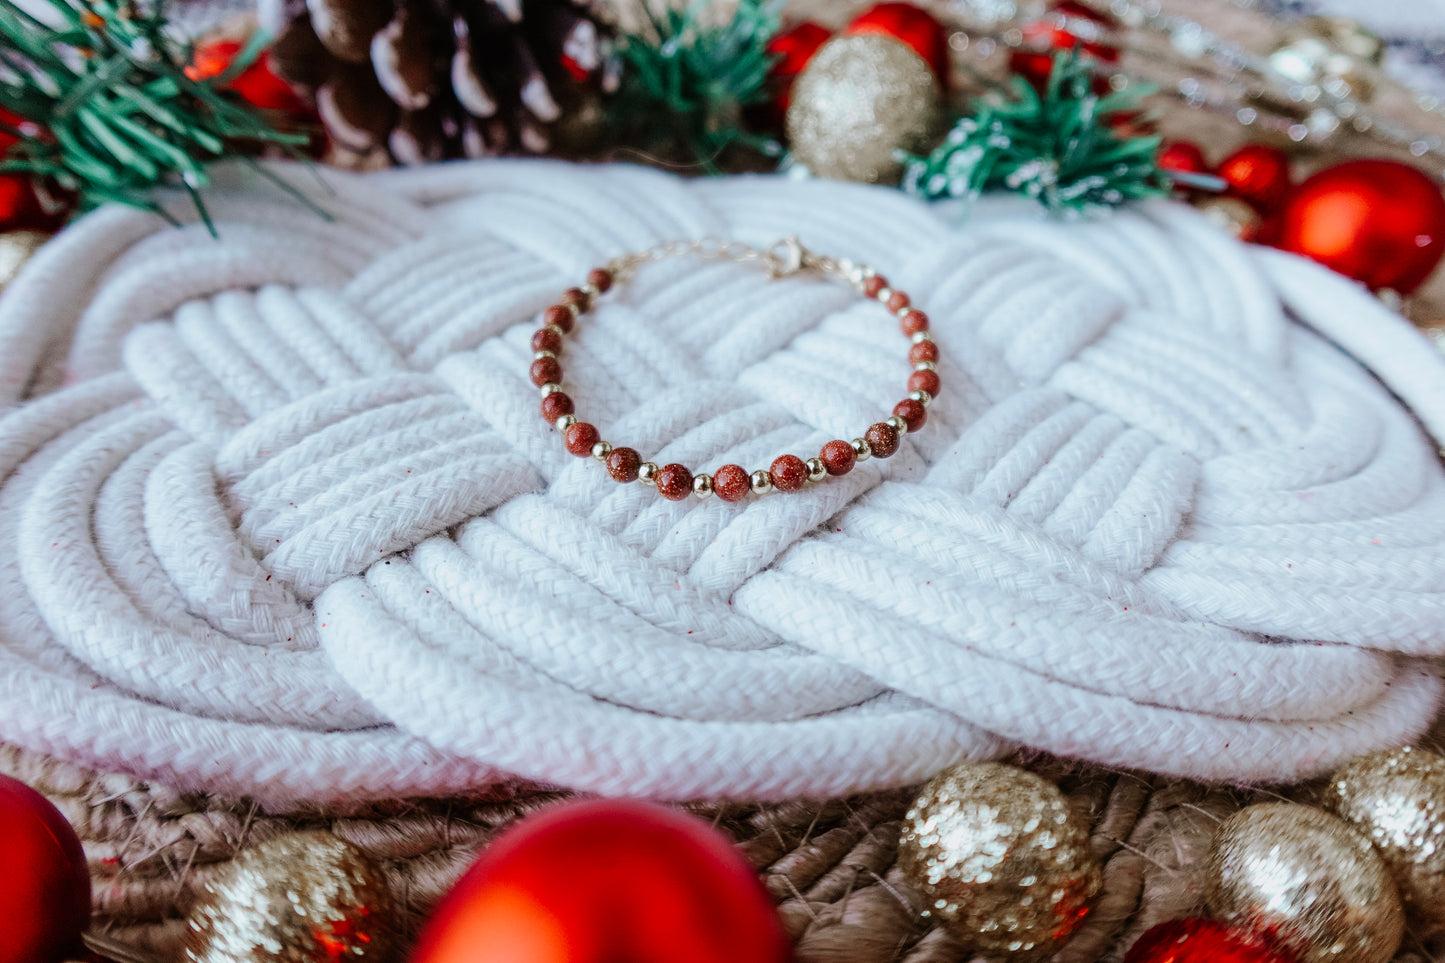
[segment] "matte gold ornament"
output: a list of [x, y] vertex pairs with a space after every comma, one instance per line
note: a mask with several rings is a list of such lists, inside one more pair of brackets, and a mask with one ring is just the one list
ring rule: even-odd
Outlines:
[[40, 232], [25, 230], [0, 233], [0, 290], [13, 281], [27, 262], [49, 238], [49, 235]]
[[381, 869], [356, 847], [326, 832], [301, 832], [279, 837], [244, 852], [205, 886], [205, 893], [190, 914], [184, 959], [192, 963], [313, 963], [320, 960], [376, 961], [390, 958], [395, 948], [393, 925], [395, 906]]
[[1445, 758], [1427, 751], [1408, 747], [1366, 755], [1338, 769], [1324, 792], [1323, 804], [1367, 837], [1383, 859], [1399, 889], [1404, 906], [1430, 927], [1445, 927]]
[[1266, 803], [1249, 806], [1226, 819], [1217, 830], [1206, 865], [1206, 898], [1213, 914], [1222, 921], [1255, 932], [1267, 932], [1302, 963], [1385, 963], [1394, 956], [1403, 934], [1404, 914], [1397, 891], [1383, 862], [1366, 839], [1345, 823], [1322, 810], [1291, 803]]
[[894, 155], [899, 149], [916, 152], [929, 148], [939, 127], [941, 91], [934, 74], [924, 59], [904, 43], [879, 33], [837, 37], [820, 47], [794, 85], [784, 124], [792, 154], [816, 176], [863, 182], [893, 182], [901, 175], [901, 165]]
[[897, 862], [912, 889], [925, 901], [925, 914], [935, 916], [951, 931], [979, 950], [1037, 956], [1050, 950], [1077, 926], [1101, 885], [1102, 868], [1088, 846], [1089, 830], [1056, 786], [1032, 773], [996, 762], [954, 766], [934, 776], [906, 814]]

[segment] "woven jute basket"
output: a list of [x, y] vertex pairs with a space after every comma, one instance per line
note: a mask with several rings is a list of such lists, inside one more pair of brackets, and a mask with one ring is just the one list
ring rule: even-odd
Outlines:
[[[121, 775], [90, 771], [0, 744], [0, 771], [31, 784], [48, 796], [75, 826], [84, 843], [94, 882], [95, 928], [166, 961], [182, 961], [187, 912], [208, 880], [246, 849], [290, 831], [325, 829], [360, 847], [383, 866], [402, 912], [401, 927], [413, 937], [429, 911], [495, 835], [532, 811], [558, 801], [566, 794], [519, 785], [486, 796], [402, 801], [357, 812], [267, 812], [248, 800], [189, 795]], [[829, 800], [798, 800], [781, 804], [697, 803], [684, 807], [729, 835], [760, 873], [796, 946], [798, 963], [960, 963], [976, 956], [925, 916], [895, 863], [901, 821], [916, 790], [910, 788]], [[1203, 861], [1217, 823], [1244, 805], [1269, 798], [1313, 802], [1318, 786], [1238, 788], [1218, 787], [1034, 756], [1011, 760], [1057, 783], [1092, 828], [1090, 845], [1104, 866], [1103, 887], [1083, 925], [1052, 959], [1058, 963], [1118, 962], [1142, 931], [1163, 920], [1203, 913]], [[1425, 963], [1445, 953], [1445, 938], [1408, 931], [1396, 963]], [[1438, 723], [1423, 744], [1438, 751], [1445, 742], [1445, 725]]]

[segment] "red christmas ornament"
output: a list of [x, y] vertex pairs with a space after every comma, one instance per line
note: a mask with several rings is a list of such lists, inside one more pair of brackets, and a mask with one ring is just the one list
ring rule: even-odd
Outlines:
[[51, 963], [80, 950], [80, 938], [90, 917], [90, 877], [81, 844], [73, 829], [49, 801], [25, 784], [0, 775], [0, 905], [5, 907], [6, 920], [4, 938], [0, 940], [0, 963]]
[[1194, 918], [1169, 921], [1155, 926], [1142, 935], [1125, 956], [1124, 963], [1295, 963], [1294, 958], [1283, 951], [1272, 948], [1215, 920]]
[[[246, 102], [260, 109], [280, 112], [290, 117], [298, 118], [311, 116], [312, 110], [294, 91], [271, 70], [268, 52], [257, 57], [239, 74], [226, 85]], [[191, 66], [185, 71], [192, 80], [201, 80], [217, 76], [228, 70], [244, 46], [238, 41], [229, 39], [219, 39], [200, 44], [194, 48]]]
[[727, 840], [701, 821], [670, 809], [642, 802], [599, 800], [562, 805], [525, 820], [495, 841], [440, 905], [423, 932], [410, 963], [784, 963], [792, 959], [791, 946], [770, 900], [754, 873]]
[[915, 50], [931, 68], [941, 84], [946, 87], [948, 82], [948, 55], [947, 32], [943, 24], [930, 14], [912, 4], [899, 2], [884, 2], [873, 5], [852, 21], [843, 31], [844, 35], [881, 34], [899, 40]]
[[1195, 174], [1209, 172], [1209, 167], [1202, 148], [1190, 141], [1178, 140], [1164, 143], [1159, 150], [1157, 157], [1158, 166], [1164, 170]]
[[1279, 219], [1277, 244], [1282, 249], [1303, 255], [1376, 289], [1389, 289], [1408, 295], [1427, 278], [1445, 254], [1445, 199], [1437, 182], [1413, 167], [1387, 160], [1355, 160], [1315, 173], [1287, 197]]
[[769, 73], [770, 85], [773, 95], [773, 103], [779, 119], [785, 114], [790, 102], [792, 86], [819, 48], [831, 38], [830, 30], [812, 21], [804, 21], [776, 35], [768, 46], [768, 53], [777, 57]]
[[1229, 193], [1246, 201], [1263, 213], [1275, 210], [1283, 202], [1291, 187], [1289, 158], [1282, 150], [1262, 144], [1248, 144], [1233, 152], [1220, 163], [1216, 172], [1227, 184]]
[[[1074, 0], [1064, 0], [1051, 6], [1051, 16], [1023, 25], [1022, 36], [1026, 49], [1016, 50], [1010, 56], [1010, 71], [1024, 77], [1034, 86], [1041, 89], [1047, 84], [1055, 53], [1072, 49], [1098, 64], [1114, 64], [1121, 58], [1119, 49], [1090, 36], [1099, 31], [1113, 31], [1118, 29], [1118, 22], [1113, 18]], [[1097, 76], [1094, 84], [1095, 92], [1101, 95], [1108, 90], [1107, 77]], [[1091, 24], [1087, 29], [1077, 29], [1076, 25]]]
[[[0, 232], [24, 229], [37, 229], [44, 226], [45, 217], [31, 182], [27, 176], [18, 174], [0, 174]], [[23, 130], [31, 126], [22, 117], [0, 107], [0, 133], [0, 158], [20, 140], [8, 128]]]

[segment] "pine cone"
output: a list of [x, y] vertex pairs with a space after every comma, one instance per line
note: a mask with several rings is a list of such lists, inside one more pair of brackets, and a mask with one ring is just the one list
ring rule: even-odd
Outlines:
[[607, 30], [580, 0], [261, 0], [261, 23], [278, 38], [271, 52], [274, 69], [291, 84], [315, 97], [322, 120], [337, 145], [361, 155], [385, 147], [400, 164], [415, 164], [447, 158], [553, 152], [577, 127], [579, 118], [596, 114], [598, 93], [612, 85], [602, 52]]

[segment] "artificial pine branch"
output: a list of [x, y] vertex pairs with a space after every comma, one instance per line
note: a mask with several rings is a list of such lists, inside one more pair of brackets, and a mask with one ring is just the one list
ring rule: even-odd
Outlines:
[[292, 149], [307, 142], [307, 135], [278, 133], [248, 107], [220, 93], [218, 88], [247, 66], [260, 49], [259, 42], [241, 53], [226, 74], [204, 80], [191, 80], [176, 44], [166, 35], [162, 0], [147, 4], [109, 0], [47, 0], [44, 21], [7, 0], [0, 0], [0, 106], [30, 122], [23, 128], [8, 131], [21, 139], [0, 162], [0, 172], [18, 172], [45, 179], [78, 197], [82, 209], [111, 201], [139, 207], [171, 219], [149, 193], [156, 186], [178, 184], [191, 195], [201, 219], [215, 232], [198, 191], [207, 184], [206, 163], [234, 154], [240, 144], [276, 144]]
[[709, 5], [705, 0], [694, 0], [684, 9], [669, 8], [658, 14], [643, 0], [650, 31], [619, 37], [617, 51], [623, 65], [624, 77], [614, 105], [614, 118], [625, 131], [648, 142], [679, 140], [692, 159], [710, 172], [716, 172], [716, 159], [732, 145], [748, 146], [768, 156], [781, 155], [781, 145], [774, 139], [747, 130], [743, 110], [768, 100], [767, 77], [776, 58], [767, 48], [779, 29], [782, 0], [740, 0], [731, 19], [715, 27], [701, 22]]
[[1055, 214], [1076, 215], [1095, 208], [1112, 207], [1131, 200], [1168, 195], [1171, 179], [1157, 164], [1159, 137], [1122, 137], [1109, 123], [1120, 112], [1134, 110], [1145, 91], [1135, 89], [1099, 96], [1094, 93], [1092, 68], [1072, 51], [1056, 54], [1048, 82], [1042, 94], [1021, 77], [1013, 78], [1014, 100], [1007, 101], [995, 95], [984, 96], [973, 117], [960, 118], [939, 147], [926, 157], [908, 155], [902, 185], [905, 191], [929, 199], [952, 197], [975, 198], [984, 191], [1008, 190], [1034, 198]]

